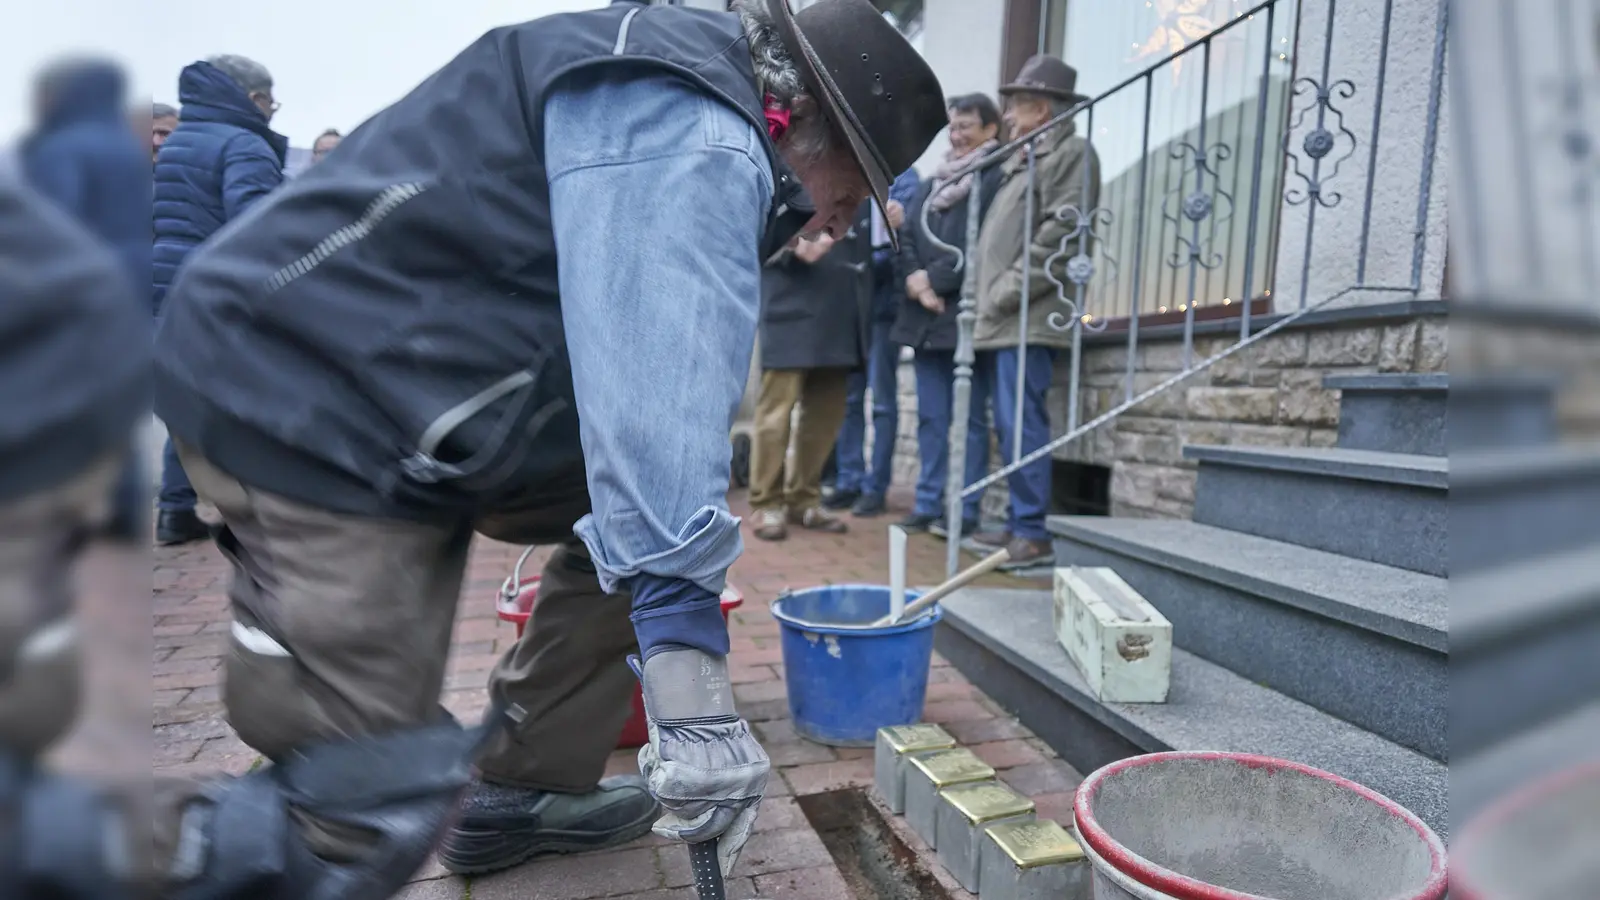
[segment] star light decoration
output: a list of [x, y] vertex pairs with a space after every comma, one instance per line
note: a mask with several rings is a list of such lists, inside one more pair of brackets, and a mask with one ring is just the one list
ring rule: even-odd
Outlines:
[[[1137, 62], [1178, 53], [1191, 43], [1214, 30], [1218, 25], [1207, 13], [1215, 0], [1147, 0], [1145, 7], [1154, 9], [1158, 22], [1144, 43], [1134, 45], [1134, 54], [1128, 61]], [[1184, 56], [1178, 56], [1172, 61], [1173, 77], [1176, 83], [1184, 63]]]

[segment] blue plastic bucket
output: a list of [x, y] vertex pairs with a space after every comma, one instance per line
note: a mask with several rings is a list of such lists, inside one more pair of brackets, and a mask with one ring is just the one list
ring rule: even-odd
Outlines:
[[[914, 620], [883, 628], [870, 628], [870, 623], [889, 614], [890, 588], [876, 585], [834, 585], [792, 592], [773, 600], [772, 612], [781, 625], [781, 639], [790, 710], [796, 731], [807, 739], [834, 746], [856, 747], [873, 745], [877, 731], [883, 727], [913, 724], [921, 720], [933, 647], [933, 627], [942, 616], [938, 606]], [[908, 602], [919, 594], [907, 591]]]

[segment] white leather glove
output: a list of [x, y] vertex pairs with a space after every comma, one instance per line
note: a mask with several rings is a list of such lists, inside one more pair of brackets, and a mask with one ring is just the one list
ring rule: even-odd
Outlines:
[[642, 681], [650, 742], [639, 751], [640, 768], [650, 790], [667, 812], [652, 829], [662, 837], [694, 843], [718, 840], [719, 860], [724, 877], [728, 877], [753, 828], [770, 770], [770, 760], [735, 710], [726, 659], [688, 647], [659, 649], [640, 665], [636, 658], [631, 660]]

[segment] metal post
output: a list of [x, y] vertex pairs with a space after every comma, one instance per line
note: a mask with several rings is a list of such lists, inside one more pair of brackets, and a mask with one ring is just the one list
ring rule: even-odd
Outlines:
[[[1441, 109], [1448, 30], [1449, 0], [1439, 0], [1435, 47], [1430, 78], [1430, 93], [1423, 153], [1423, 159], [1413, 251], [1412, 278], [1413, 292], [1420, 292], [1423, 265], [1426, 246], [1426, 235], [1438, 135], [1438, 125]], [[1458, 146], [1470, 145], [1471, 137], [1469, 133], [1465, 139], [1458, 142]], [[1481, 290], [1484, 286], [1481, 282], [1474, 286]]]
[[947, 550], [946, 555], [947, 577], [953, 577], [958, 570], [961, 538], [963, 493], [969, 416], [971, 412], [971, 387], [975, 357], [973, 344], [977, 304], [977, 254], [982, 200], [982, 178], [975, 172], [968, 200], [962, 287], [957, 316], [958, 340], [956, 349], [952, 405], [952, 419], [949, 437], [946, 501]]
[[1369, 246], [1381, 123], [1393, 7], [1393, 0], [1385, 0], [1379, 63], [1374, 98], [1374, 105], [1360, 248], [1358, 260], [1356, 280], [1358, 284], [1365, 284]]
[[1247, 231], [1242, 313], [1240, 325], [1240, 340], [1249, 337], [1253, 298], [1254, 267], [1261, 203], [1261, 183], [1271, 64], [1273, 47], [1272, 43], [1275, 5], [1266, 10], [1265, 48], [1259, 90], [1252, 172], [1250, 210]]
[[1153, 85], [1153, 76], [1147, 73], [1145, 79], [1143, 129], [1142, 133], [1137, 206], [1137, 217], [1133, 270], [1132, 308], [1130, 314], [1126, 374], [1125, 402], [1131, 400], [1134, 394], [1139, 319], [1142, 312], [1141, 303], [1142, 286], [1145, 277], [1144, 266], [1144, 253], [1147, 236], [1146, 231], [1147, 196]]
[[[1308, 302], [1309, 278], [1316, 211], [1321, 202], [1321, 185], [1320, 180], [1322, 155], [1315, 155], [1313, 159], [1305, 242], [1300, 289], [1299, 305], [1303, 310]], [[1332, 46], [1335, 22], [1336, 0], [1329, 0], [1322, 63], [1322, 77], [1319, 89], [1316, 131], [1324, 132], [1329, 98], [1334, 87], [1330, 82]]]
[[1032, 142], [1027, 147], [1027, 190], [1025, 201], [1020, 304], [1018, 331], [1018, 358], [1013, 422], [1011, 464], [1015, 463], [1021, 456], [1025, 389], [1026, 359], [1028, 344], [1029, 316], [1032, 289], [1031, 278], [1035, 219], [1037, 212], [1035, 200], [1036, 180], [1035, 150], [1038, 142]]
[[[1202, 219], [1209, 217], [1209, 212], [1203, 211], [1198, 215], [1186, 212], [1192, 222], [1192, 232], [1193, 240], [1190, 246], [1189, 274], [1184, 324], [1183, 368], [1188, 369], [1192, 363], [1197, 281], [1199, 269], [1203, 266], [1209, 268], [1209, 264], [1202, 263], [1201, 239], [1200, 234]], [[1206, 121], [1209, 93], [1211, 42], [1209, 38], [1204, 38], [1202, 50], [1202, 74], [1200, 120], [1196, 148], [1196, 180], [1194, 198], [1205, 198], [1204, 185], [1207, 166]]]

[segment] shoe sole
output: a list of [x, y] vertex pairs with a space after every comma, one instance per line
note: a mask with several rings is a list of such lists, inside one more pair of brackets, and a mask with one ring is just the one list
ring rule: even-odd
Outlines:
[[[444, 868], [454, 874], [464, 876], [483, 875], [519, 866], [539, 856], [581, 853], [607, 849], [634, 841], [649, 833], [660, 813], [660, 809], [653, 809], [648, 816], [635, 821], [618, 831], [599, 836], [577, 832], [565, 832], [538, 828], [493, 830], [458, 828], [439, 849], [438, 858]], [[449, 843], [486, 839], [516, 843], [516, 850], [502, 854], [486, 850], [475, 853], [470, 851], [450, 853]]]

